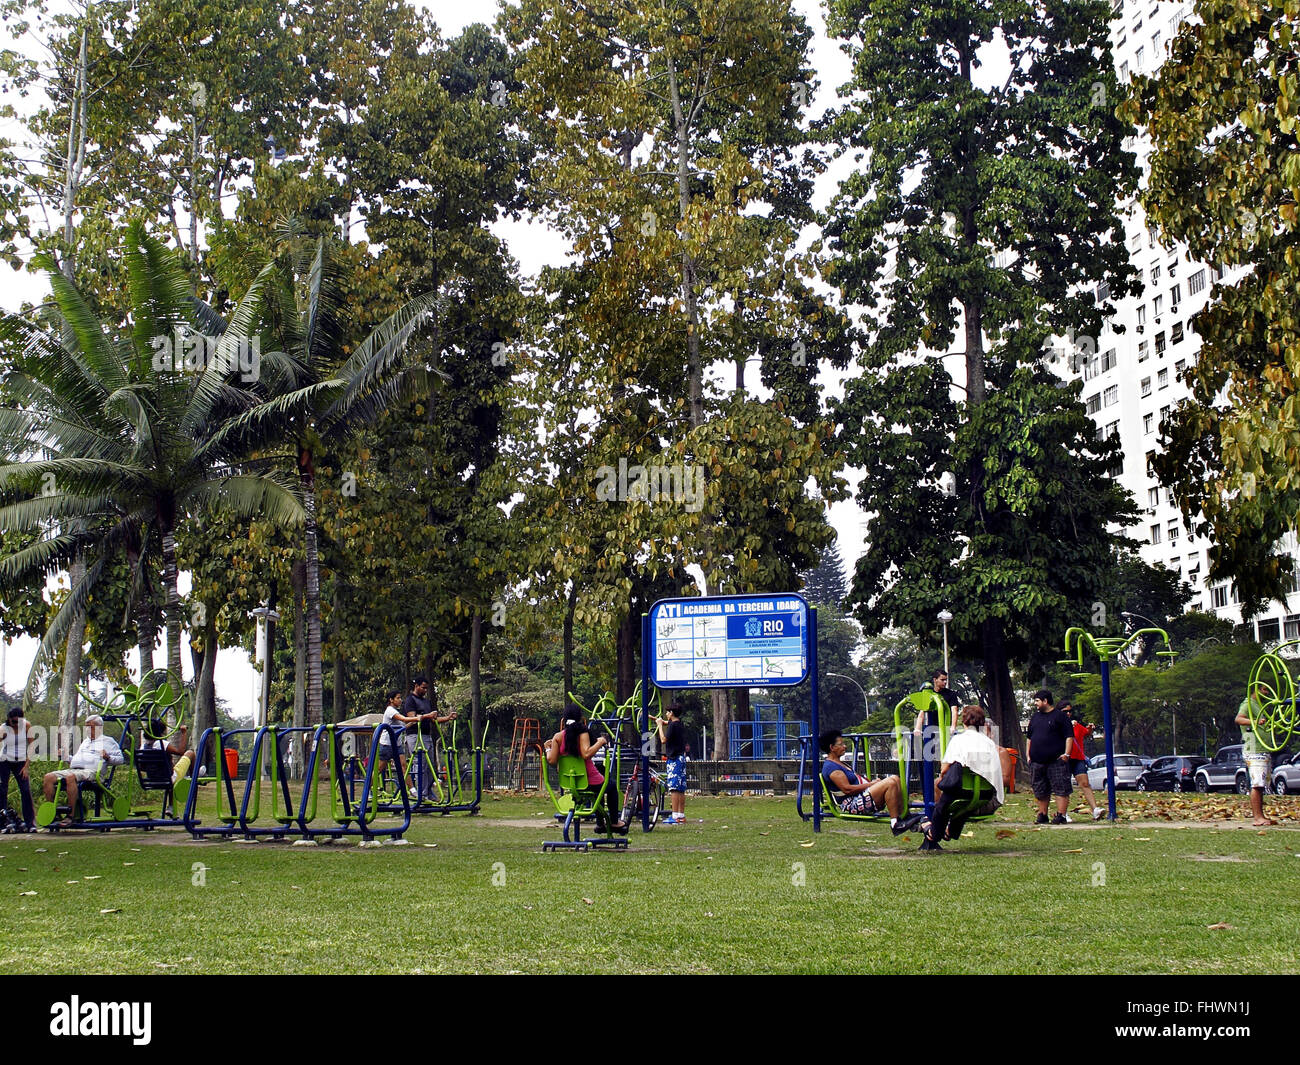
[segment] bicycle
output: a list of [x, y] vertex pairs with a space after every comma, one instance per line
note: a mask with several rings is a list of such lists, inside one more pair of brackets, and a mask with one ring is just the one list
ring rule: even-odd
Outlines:
[[[624, 798], [622, 810], [622, 819], [630, 826], [642, 823], [643, 799], [640, 772], [640, 761], [637, 757], [633, 762], [633, 768], [624, 791]], [[649, 769], [649, 828], [654, 829], [664, 811], [667, 792], [665, 777], [651, 765]]]

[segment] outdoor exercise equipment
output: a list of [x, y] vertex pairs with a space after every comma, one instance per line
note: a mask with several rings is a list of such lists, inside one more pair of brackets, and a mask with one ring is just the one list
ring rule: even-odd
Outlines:
[[1281, 653], [1284, 648], [1300, 646], [1300, 640], [1292, 640], [1279, 645], [1256, 660], [1250, 672], [1247, 688], [1247, 698], [1254, 702], [1254, 730], [1257, 741], [1268, 751], [1277, 752], [1285, 749], [1300, 725], [1297, 715], [1297, 687], [1288, 662]]
[[[114, 828], [151, 828], [178, 825], [180, 820], [169, 815], [174, 802], [184, 802], [189, 788], [185, 777], [172, 784], [172, 757], [165, 749], [146, 749], [145, 740], [167, 740], [178, 732], [188, 707], [188, 693], [171, 671], [159, 668], [148, 672], [139, 684], [128, 685], [101, 702], [79, 686], [80, 697], [103, 719], [104, 734], [114, 739], [125, 758], [122, 766], [100, 764], [93, 779], [79, 783], [76, 809], [67, 802], [66, 781], [59, 780], [54, 799], [41, 802], [36, 813], [36, 825], [57, 830], [67, 827], [108, 831]], [[156, 816], [152, 806], [132, 805], [132, 778], [142, 793], [161, 792], [161, 808]], [[61, 815], [73, 819], [69, 827], [56, 824]], [[152, 723], [162, 722], [162, 729], [155, 736]]]
[[[543, 844], [543, 852], [564, 849], [585, 851], [589, 848], [627, 849], [627, 835], [617, 836], [608, 820], [606, 797], [612, 787], [620, 797], [619, 783], [623, 756], [622, 731], [641, 695], [639, 684], [637, 690], [621, 705], [616, 703], [611, 692], [605, 692], [590, 712], [571, 692], [568, 697], [583, 713], [587, 720], [589, 732], [603, 729], [608, 737], [601, 784], [592, 786], [586, 761], [573, 752], [559, 755], [555, 766], [559, 790], [552, 786], [544, 751], [541, 758], [542, 782], [556, 809], [555, 818], [562, 826], [563, 841], [548, 841]], [[581, 839], [581, 826], [584, 821], [594, 821], [603, 838]]]
[[[386, 727], [396, 741], [401, 735], [389, 725], [364, 726], [321, 725], [313, 727], [270, 725], [257, 729], [207, 729], [195, 750], [205, 750], [210, 738], [214, 744], [214, 773], [200, 777], [197, 758], [183, 820], [186, 828], [197, 840], [208, 836], [282, 839], [294, 834], [306, 839], [359, 836], [368, 841], [382, 836], [399, 839], [409, 827], [411, 807], [404, 783], [399, 777], [397, 797], [402, 815], [399, 824], [378, 825], [374, 822], [390, 814], [379, 805], [375, 782], [379, 738]], [[343, 735], [371, 732], [367, 765], [359, 801], [354, 801], [352, 781], [344, 767]], [[285, 743], [297, 736], [310, 741], [310, 752], [299, 800], [295, 805], [289, 786], [289, 773], [284, 761]], [[255, 736], [237, 796], [236, 777], [225, 754], [228, 744], [240, 735]], [[201, 785], [217, 785], [217, 809], [214, 823], [203, 824], [197, 815], [196, 801]], [[317, 823], [321, 782], [328, 784], [330, 824]], [[264, 778], [268, 788], [268, 822], [260, 823]]]
[[[459, 719], [452, 719], [449, 736], [435, 723], [437, 740], [433, 752], [427, 747], [423, 730], [416, 730], [416, 747], [411, 756], [416, 798], [411, 807], [413, 814], [436, 813], [445, 815], [456, 812], [477, 813], [482, 801], [484, 754], [487, 734], [491, 723], [486, 724], [477, 745], [473, 745], [473, 736], [468, 756], [470, 787], [466, 788], [457, 738]], [[379, 808], [391, 811], [399, 809], [400, 802], [395, 795], [385, 795]], [[431, 798], [425, 794], [428, 785], [432, 785], [436, 795]], [[439, 759], [445, 773], [439, 772]]]
[[[928, 818], [934, 810], [934, 779], [950, 737], [950, 707], [935, 691], [927, 689], [907, 695], [895, 705], [893, 733], [842, 733], [843, 739], [852, 745], [852, 767], [867, 780], [878, 774], [870, 754], [870, 739], [889, 735], [893, 742], [893, 759], [884, 759], [896, 768], [902, 794], [908, 797], [914, 759], [912, 723], [917, 712], [936, 712], [938, 719], [937, 729], [938, 743], [921, 749], [922, 795], [915, 803], [908, 801], [908, 808], [920, 807]], [[841, 810], [821, 772], [821, 758], [816, 746], [818, 737], [801, 737], [800, 767], [796, 793], [796, 810], [804, 821], [812, 819], [812, 812], [804, 810], [804, 799], [817, 792], [831, 816], [848, 821], [888, 821], [890, 814], [884, 809], [868, 814], [847, 813]], [[968, 769], [964, 769], [961, 790], [953, 809], [954, 817], [961, 815], [963, 821], [980, 820], [992, 815], [974, 813], [997, 794], [992, 784]]]
[[1093, 674], [1083, 671], [1085, 652], [1090, 651], [1098, 659], [1102, 684], [1103, 718], [1107, 774], [1108, 819], [1114, 821], [1117, 817], [1112, 723], [1110, 693], [1110, 663], [1133, 645], [1149, 636], [1163, 640], [1164, 649], [1156, 652], [1157, 656], [1172, 659], [1177, 655], [1171, 648], [1168, 634], [1160, 628], [1142, 628], [1123, 636], [1101, 637], [1081, 627], [1072, 627], [1067, 630], [1064, 640], [1065, 658], [1058, 660], [1058, 664], [1076, 666], [1078, 671], [1071, 675], [1076, 678], [1085, 679]]

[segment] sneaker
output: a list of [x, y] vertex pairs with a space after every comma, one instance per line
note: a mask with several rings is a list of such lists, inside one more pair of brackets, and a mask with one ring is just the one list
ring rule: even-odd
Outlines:
[[1039, 813], [1034, 823], [1037, 825], [1044, 825], [1049, 823], [1048, 816], [1044, 813]]
[[1051, 819], [1050, 824], [1055, 825], [1061, 825], [1069, 823], [1069, 818], [1066, 816], [1058, 813]]
[[920, 813], [916, 813], [897, 821], [891, 830], [894, 836], [898, 836], [915, 829], [921, 825], [924, 820], [924, 814]]
[[1103, 808], [1098, 806], [1092, 808], [1092, 816], [1093, 820], [1100, 820], [1105, 816], [1105, 812]]
[[671, 825], [681, 825], [686, 823], [686, 819], [684, 815], [669, 815], [661, 821], [661, 823]]

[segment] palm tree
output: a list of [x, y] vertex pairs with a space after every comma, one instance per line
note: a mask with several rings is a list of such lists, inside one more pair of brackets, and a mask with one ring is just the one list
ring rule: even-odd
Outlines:
[[315, 478], [318, 460], [325, 451], [372, 422], [401, 399], [428, 389], [430, 372], [446, 379], [446, 375], [426, 364], [403, 359], [409, 344], [438, 309], [438, 295], [432, 292], [412, 299], [378, 326], [345, 357], [344, 327], [339, 312], [338, 277], [327, 237], [316, 240], [311, 255], [291, 254], [289, 268], [281, 272], [268, 312], [280, 349], [274, 353], [274, 376], [263, 376], [265, 402], [233, 418], [216, 436], [223, 441], [236, 441], [245, 450], [264, 448], [277, 438], [292, 443], [304, 515], [306, 656], [306, 724], [319, 724], [323, 713], [320, 584]]
[[[49, 661], [113, 556], [124, 551], [141, 568], [153, 544], [161, 554], [168, 669], [181, 675], [181, 613], [175, 539], [177, 525], [187, 515], [201, 512], [259, 517], [288, 527], [302, 523], [303, 506], [276, 470], [278, 455], [251, 458], [238, 438], [220, 432], [225, 423], [256, 404], [258, 398], [237, 383], [237, 350], [255, 336], [272, 273], [260, 273], [227, 324], [196, 300], [177, 257], [135, 223], [128, 227], [125, 243], [130, 329], [115, 332], [98, 319], [78, 289], [49, 260], [37, 261], [48, 273], [53, 296], [36, 323], [11, 313], [0, 317], [0, 342], [8, 361], [7, 393], [17, 399], [0, 416], [0, 494], [28, 488], [26, 497], [0, 507], [0, 527], [43, 532], [35, 544], [0, 559], [0, 582], [22, 585], [69, 567], [80, 554], [86, 559], [85, 572], [51, 623], [33, 665], [28, 698], [42, 666]], [[194, 373], [161, 356], [187, 336], [206, 356]]]

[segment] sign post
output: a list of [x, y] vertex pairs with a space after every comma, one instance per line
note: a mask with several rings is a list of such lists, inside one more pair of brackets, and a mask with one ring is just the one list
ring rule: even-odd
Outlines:
[[[816, 613], [801, 596], [793, 593], [672, 599], [657, 601], [643, 618], [642, 643], [642, 743], [643, 829], [649, 831], [648, 793], [650, 736], [648, 726], [649, 682], [661, 689], [745, 688], [795, 686], [812, 677], [812, 727], [815, 743], [818, 726], [818, 709], [816, 663]], [[814, 801], [814, 830], [820, 827], [820, 801]]]

